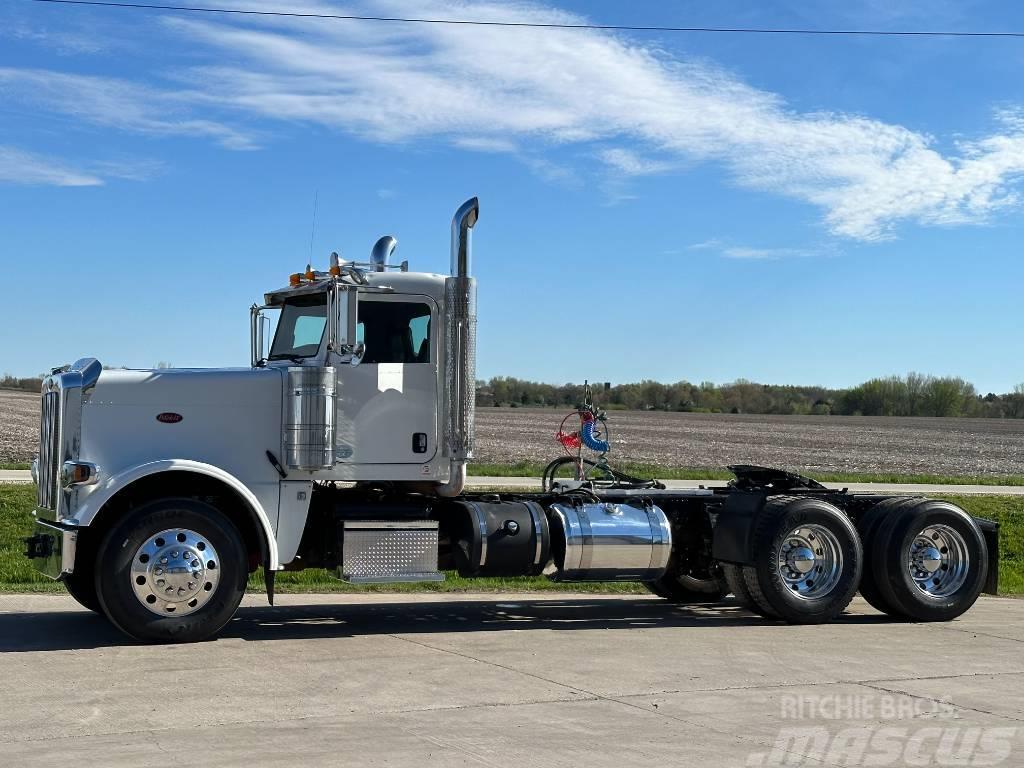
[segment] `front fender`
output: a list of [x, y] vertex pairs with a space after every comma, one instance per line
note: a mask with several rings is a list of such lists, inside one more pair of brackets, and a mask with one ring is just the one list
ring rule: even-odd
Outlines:
[[239, 495], [259, 522], [267, 547], [268, 567], [273, 570], [279, 569], [277, 540], [266, 508], [246, 485], [233, 475], [216, 466], [192, 460], [180, 459], [164, 459], [145, 463], [111, 476], [103, 477], [94, 485], [89, 487], [87, 495], [80, 494], [80, 504], [75, 508], [74, 521], [79, 527], [88, 527], [103, 507], [119, 492], [138, 480], [164, 472], [188, 472], [213, 478], [225, 484]]

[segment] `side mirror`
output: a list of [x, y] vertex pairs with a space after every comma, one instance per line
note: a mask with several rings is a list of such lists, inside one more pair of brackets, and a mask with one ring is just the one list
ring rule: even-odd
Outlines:
[[268, 356], [270, 343], [272, 339], [271, 326], [271, 318], [265, 313], [272, 309], [279, 309], [278, 307], [260, 306], [253, 304], [250, 310], [251, 316], [251, 363], [252, 367], [262, 366]]
[[338, 355], [349, 356], [348, 363], [354, 367], [362, 362], [366, 350], [365, 343], [357, 342], [358, 312], [358, 290], [347, 286], [334, 285], [328, 294], [329, 342], [329, 350]]
[[363, 343], [359, 343], [351, 346], [351, 356], [348, 363], [352, 366], [357, 366], [362, 362], [366, 351], [366, 345]]

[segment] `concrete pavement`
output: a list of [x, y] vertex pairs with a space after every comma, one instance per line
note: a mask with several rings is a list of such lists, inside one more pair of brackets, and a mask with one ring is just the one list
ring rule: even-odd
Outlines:
[[[823, 483], [828, 487], [838, 489], [845, 488], [853, 492], [871, 493], [916, 494], [935, 495], [939, 494], [988, 495], [1024, 495], [1024, 486], [966, 485], [906, 484], [873, 483]], [[504, 487], [502, 488], [537, 489], [541, 485], [538, 478], [522, 477], [471, 476], [467, 480], [467, 487], [471, 489]], [[725, 485], [725, 481], [705, 480], [668, 480], [663, 482], [668, 488], [676, 490]], [[22, 470], [0, 470], [0, 483], [31, 483], [30, 471]]]
[[1024, 756], [1024, 601], [986, 597], [957, 622], [924, 625], [889, 621], [857, 600], [849, 613], [831, 625], [794, 627], [758, 619], [731, 604], [683, 609], [654, 598], [578, 595], [398, 595], [283, 595], [274, 609], [252, 594], [219, 640], [189, 646], [143, 646], [128, 641], [104, 621], [63, 596], [0, 596], [0, 764], [6, 767], [68, 764], [230, 766], [538, 766], [553, 767], [835, 765], [951, 765], [944, 750], [961, 749], [978, 764], [1022, 765]]

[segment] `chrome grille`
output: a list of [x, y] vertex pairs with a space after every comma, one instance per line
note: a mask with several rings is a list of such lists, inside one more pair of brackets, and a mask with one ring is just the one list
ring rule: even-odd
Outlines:
[[42, 393], [38, 474], [38, 507], [56, 512], [59, 495], [59, 473], [61, 438], [61, 394], [58, 389]]

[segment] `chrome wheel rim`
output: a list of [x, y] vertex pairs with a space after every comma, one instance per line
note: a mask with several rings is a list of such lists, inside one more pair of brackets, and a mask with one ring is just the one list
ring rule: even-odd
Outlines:
[[926, 527], [915, 536], [908, 551], [906, 561], [909, 574], [916, 588], [927, 597], [935, 599], [947, 598], [962, 587], [968, 576], [970, 560], [966, 542], [961, 534], [949, 526], [940, 524]]
[[840, 580], [843, 566], [842, 547], [837, 537], [826, 527], [814, 523], [792, 529], [782, 541], [777, 560], [778, 575], [795, 596], [804, 599], [813, 599], [828, 594]]
[[188, 615], [201, 609], [216, 591], [220, 576], [220, 562], [218, 554], [208, 539], [193, 531], [183, 528], [171, 528], [152, 535], [136, 551], [133, 558], [130, 577], [133, 590], [140, 603], [154, 614], [166, 617]]

